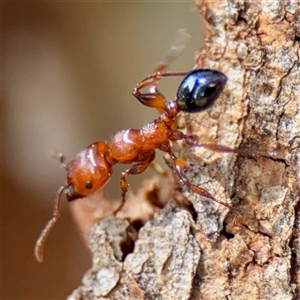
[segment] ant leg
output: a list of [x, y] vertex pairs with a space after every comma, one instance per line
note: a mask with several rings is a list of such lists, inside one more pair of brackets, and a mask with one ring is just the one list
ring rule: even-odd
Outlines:
[[244, 157], [256, 159], [260, 156], [258, 155], [260, 154], [251, 152], [251, 154], [248, 150], [234, 149], [233, 149], [229, 147], [216, 144], [209, 144], [199, 143], [199, 137], [195, 135], [184, 135], [181, 131], [177, 131], [173, 133], [177, 136], [181, 136], [180, 140], [181, 139], [185, 139], [188, 145], [195, 147], [201, 147], [211, 151], [226, 153], [235, 153]]
[[[159, 113], [162, 113], [166, 111], [166, 106], [167, 100], [164, 95], [160, 93], [157, 89], [158, 81], [164, 77], [179, 76], [184, 76], [190, 73], [192, 71], [187, 71], [189, 72], [178, 72], [160, 73], [156, 73], [147, 77], [140, 82], [134, 89], [131, 94], [136, 97], [142, 104], [149, 107], [153, 107], [157, 109]], [[141, 93], [140, 90], [145, 87], [149, 87], [151, 91], [150, 93]]]
[[174, 169], [182, 182], [191, 189], [191, 190], [199, 195], [203, 196], [212, 200], [230, 209], [233, 208], [228, 204], [226, 203], [218, 200], [214, 197], [207, 191], [204, 189], [191, 183], [188, 178], [187, 179], [186, 173], [188, 169], [187, 163], [182, 159], [181, 158], [177, 158], [171, 150], [169, 145], [163, 145], [162, 150], [168, 153], [171, 157], [174, 163]]
[[[134, 89], [132, 93], [142, 104], [149, 107], [153, 107], [157, 109], [159, 113], [164, 113], [166, 106], [166, 98], [157, 90], [157, 86], [160, 79], [164, 77], [173, 76], [186, 76], [189, 72], [176, 72], [165, 73], [169, 65], [181, 54], [185, 47], [186, 42], [190, 35], [184, 30], [179, 30], [176, 37], [174, 43], [164, 59], [154, 71], [153, 74], [143, 79]], [[141, 93], [140, 90], [144, 88], [150, 88], [150, 93]]]
[[179, 29], [177, 33], [174, 41], [173, 44], [168, 52], [166, 56], [159, 65], [154, 71], [154, 73], [160, 73], [165, 72], [170, 64], [180, 56], [185, 48], [185, 47], [187, 40], [192, 36], [184, 29]]
[[187, 177], [186, 176], [187, 167], [187, 163], [182, 159], [174, 157], [173, 159], [174, 163], [175, 170], [179, 177], [185, 185], [189, 187], [192, 191], [200, 195], [210, 199], [230, 209], [232, 208], [230, 205], [224, 202], [218, 200], [209, 193], [209, 192], [202, 188], [191, 183]]
[[243, 154], [243, 152], [239, 150], [233, 149], [229, 147], [221, 145], [215, 144], [213, 144], [199, 143], [199, 137], [196, 135], [186, 135], [180, 131], [176, 130], [172, 132], [172, 136], [171, 139], [175, 141], [185, 139], [186, 143], [191, 146], [196, 147], [201, 147], [211, 151], [226, 153], [232, 153]]
[[113, 213], [115, 215], [120, 211], [121, 211], [124, 206], [126, 199], [126, 194], [129, 188], [129, 185], [127, 181], [127, 177], [130, 175], [134, 175], [143, 173], [149, 166], [154, 159], [155, 157], [155, 152], [153, 151], [146, 160], [134, 165], [122, 173], [122, 175], [120, 179], [120, 184], [122, 192], [121, 197], [122, 197], [122, 201], [120, 205]]
[[[156, 73], [145, 78], [136, 86], [132, 92], [132, 95], [136, 97], [142, 104], [149, 107], [153, 107], [157, 109], [159, 113], [162, 113], [166, 111], [166, 106], [167, 100], [164, 95], [160, 93], [157, 89], [158, 81], [165, 77], [180, 76], [185, 76], [191, 72], [192, 71], [187, 71], [189, 72], [176, 72], [160, 73]], [[145, 87], [149, 87], [151, 92], [149, 93], [141, 93], [140, 90]]]
[[188, 145], [196, 147], [200, 147], [213, 151], [217, 152], [230, 153], [238, 153], [238, 150], [232, 149], [232, 148], [216, 144], [211, 144], [199, 143], [199, 137], [196, 135], [183, 135], [183, 137]]
[[54, 206], [53, 217], [50, 219], [41, 233], [35, 245], [34, 254], [38, 262], [42, 262], [43, 260], [43, 251], [45, 243], [50, 232], [57, 221], [60, 215], [60, 201], [63, 191], [67, 188], [67, 184], [66, 186], [62, 186], [58, 191], [57, 197], [56, 197]]

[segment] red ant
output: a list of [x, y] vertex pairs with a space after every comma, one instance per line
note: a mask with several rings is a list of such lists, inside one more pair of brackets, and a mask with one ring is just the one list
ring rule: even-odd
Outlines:
[[[206, 190], [191, 183], [186, 176], [187, 164], [183, 159], [176, 157], [171, 148], [171, 142], [184, 139], [188, 145], [195, 147], [202, 147], [213, 151], [224, 152], [235, 152], [235, 150], [220, 145], [199, 143], [197, 135], [186, 135], [177, 129], [176, 118], [179, 112], [196, 113], [204, 110], [211, 106], [221, 93], [227, 81], [227, 77], [219, 71], [208, 69], [200, 69], [187, 72], [165, 72], [168, 64], [164, 63], [154, 70], [154, 74], [143, 79], [134, 89], [132, 93], [142, 104], [158, 109], [159, 117], [152, 122], [145, 125], [140, 129], [131, 129], [121, 130], [111, 137], [108, 142], [95, 142], [79, 152], [73, 160], [66, 164], [64, 155], [60, 155], [60, 161], [67, 171], [67, 183], [58, 190], [52, 219], [48, 222], [36, 243], [35, 250], [35, 257], [39, 262], [43, 262], [43, 250], [45, 242], [52, 228], [60, 216], [60, 200], [63, 193], [67, 194], [68, 201], [89, 196], [100, 188], [104, 187], [112, 175], [112, 167], [116, 164], [134, 164], [121, 174], [120, 184], [122, 192], [122, 203], [114, 212], [115, 216], [122, 209], [129, 186], [127, 176], [144, 172], [155, 158], [155, 150], [159, 149], [169, 154], [174, 164], [173, 168], [182, 182], [196, 193], [223, 205], [228, 208], [232, 208], [228, 204], [217, 200]], [[176, 100], [168, 101], [157, 89], [158, 83], [163, 77], [185, 76], [178, 89]], [[150, 88], [150, 93], [141, 93], [142, 88]]]

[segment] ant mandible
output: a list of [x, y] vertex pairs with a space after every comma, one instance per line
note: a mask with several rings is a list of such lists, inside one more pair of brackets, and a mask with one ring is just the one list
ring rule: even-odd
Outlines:
[[[199, 147], [218, 152], [236, 152], [233, 149], [215, 144], [200, 144], [196, 135], [187, 135], [177, 129], [176, 118], [179, 112], [194, 113], [200, 112], [211, 106], [221, 93], [227, 81], [227, 77], [220, 71], [208, 69], [201, 69], [185, 72], [165, 72], [169, 63], [163, 63], [155, 69], [154, 73], [141, 81], [134, 89], [132, 93], [142, 104], [158, 109], [159, 117], [152, 122], [145, 125], [140, 129], [128, 129], [119, 131], [110, 138], [108, 142], [95, 142], [79, 152], [69, 163], [65, 165], [65, 158], [62, 154], [59, 159], [67, 171], [67, 183], [59, 188], [55, 203], [53, 216], [42, 232], [35, 246], [35, 256], [38, 262], [43, 262], [43, 250], [45, 242], [52, 228], [60, 216], [60, 202], [61, 196], [65, 192], [69, 201], [89, 196], [100, 188], [104, 187], [113, 174], [112, 167], [116, 164], [134, 164], [123, 172], [120, 179], [122, 201], [118, 209], [114, 211], [115, 216], [122, 209], [129, 186], [127, 179], [128, 175], [140, 174], [146, 170], [154, 159], [156, 148], [168, 153], [173, 161], [173, 167], [180, 180], [194, 192], [221, 204], [228, 208], [232, 208], [228, 204], [217, 200], [208, 192], [204, 189], [191, 183], [186, 175], [188, 167], [184, 160], [176, 157], [171, 148], [171, 143], [184, 139], [189, 146]], [[178, 89], [176, 99], [169, 101], [157, 90], [158, 83], [163, 77], [185, 76]], [[141, 93], [142, 88], [150, 88], [148, 93]]]

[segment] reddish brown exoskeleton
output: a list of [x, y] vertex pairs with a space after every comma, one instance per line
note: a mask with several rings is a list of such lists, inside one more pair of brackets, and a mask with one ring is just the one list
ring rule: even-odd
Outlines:
[[[171, 143], [180, 140], [185, 140], [188, 145], [205, 148], [213, 151], [224, 152], [235, 152], [235, 150], [220, 145], [199, 143], [197, 135], [186, 135], [177, 129], [176, 118], [179, 112], [195, 113], [200, 112], [211, 106], [221, 93], [227, 81], [227, 77], [219, 71], [208, 69], [201, 69], [185, 72], [174, 72], [166, 73], [168, 63], [162, 63], [152, 74], [141, 81], [131, 93], [143, 104], [157, 109], [159, 117], [152, 122], [145, 125], [140, 129], [128, 129], [119, 131], [110, 138], [108, 142], [95, 142], [79, 152], [73, 160], [66, 164], [64, 156], [61, 156], [61, 162], [67, 170], [67, 182], [59, 190], [55, 202], [53, 216], [42, 232], [35, 246], [35, 257], [41, 263], [43, 259], [43, 250], [46, 239], [60, 215], [60, 202], [61, 196], [65, 192], [69, 201], [88, 196], [104, 186], [112, 176], [112, 167], [116, 164], [133, 164], [122, 173], [120, 180], [122, 201], [120, 207], [113, 213], [116, 214], [122, 209], [129, 186], [126, 178], [130, 175], [139, 174], [145, 171], [154, 159], [156, 149], [168, 153], [173, 161], [173, 168], [182, 182], [196, 193], [230, 208], [228, 204], [217, 200], [208, 192], [204, 189], [191, 183], [186, 175], [187, 169], [187, 163], [182, 159], [176, 157], [171, 148]], [[179, 86], [176, 99], [169, 101], [157, 90], [158, 83], [163, 77], [184, 76], [183, 80]], [[149, 93], [141, 93], [142, 88], [149, 88]]]

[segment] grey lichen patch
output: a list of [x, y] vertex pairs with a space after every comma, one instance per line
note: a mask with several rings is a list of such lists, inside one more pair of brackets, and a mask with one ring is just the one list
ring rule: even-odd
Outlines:
[[82, 281], [82, 285], [73, 292], [68, 299], [72, 300], [77, 299], [102, 299], [110, 293], [117, 285], [121, 277], [123, 265], [121, 261], [123, 253], [122, 254], [121, 246], [122, 242], [126, 241], [127, 237], [127, 229], [129, 225], [128, 221], [115, 219], [113, 216], [98, 222], [94, 225], [90, 232], [90, 247], [93, 253], [93, 263], [92, 267], [85, 275]]
[[290, 260], [288, 257], [282, 258], [275, 257], [263, 268], [263, 277], [265, 281], [262, 288], [261, 295], [269, 295], [270, 299], [280, 300], [283, 299], [293, 299], [294, 297], [293, 293], [294, 288], [290, 284], [290, 267], [291, 269]]
[[145, 292], [147, 299], [189, 299], [193, 280], [198, 264], [200, 256], [200, 248], [196, 241], [193, 233], [194, 229], [194, 223], [186, 211], [173, 212], [168, 205], [162, 214], [156, 215], [153, 220], [140, 230], [138, 239], [135, 245], [135, 251], [127, 257], [124, 263], [124, 270], [128, 273], [132, 274], [138, 284]]

